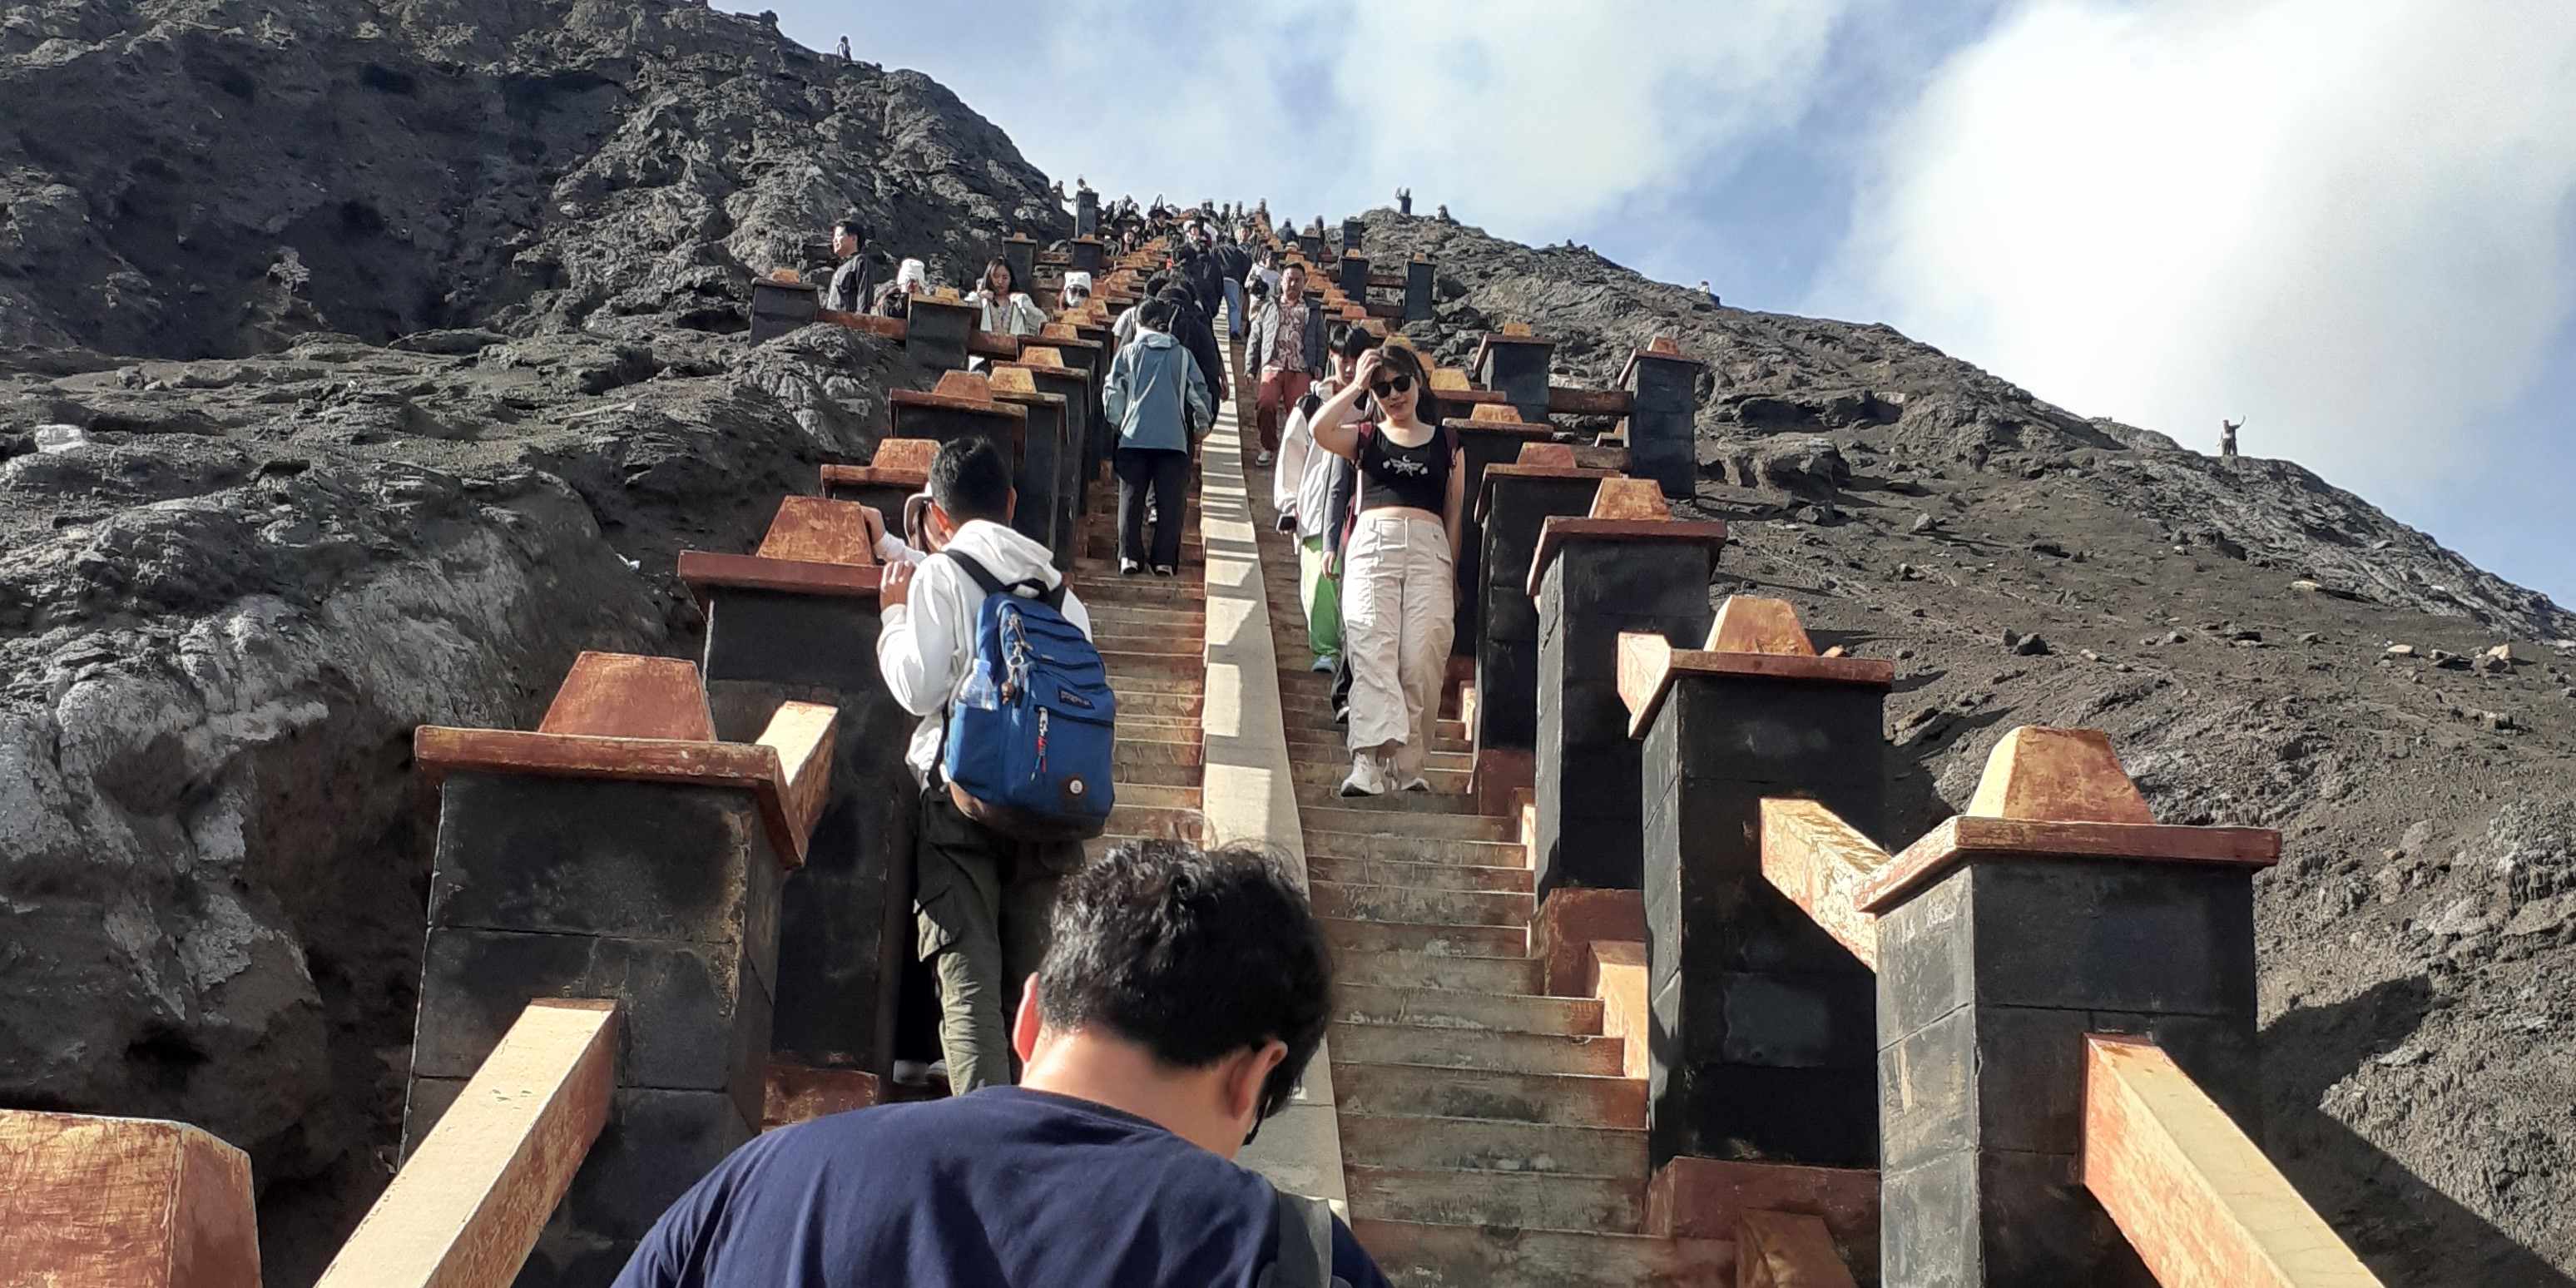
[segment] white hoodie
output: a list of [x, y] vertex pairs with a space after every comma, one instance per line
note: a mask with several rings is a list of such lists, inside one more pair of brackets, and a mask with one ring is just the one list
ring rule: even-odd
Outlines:
[[[917, 780], [927, 784], [939, 755], [947, 709], [972, 672], [978, 614], [986, 594], [957, 562], [933, 556], [917, 559], [906, 603], [884, 609], [877, 649], [879, 668], [892, 696], [906, 710], [922, 718], [912, 737], [906, 759]], [[1062, 580], [1046, 547], [1003, 524], [973, 519], [959, 528], [947, 547], [970, 556], [1004, 584], [1035, 579], [1052, 588]], [[1077, 596], [1068, 590], [1062, 601], [1062, 614], [1087, 637], [1091, 634], [1090, 618]]]

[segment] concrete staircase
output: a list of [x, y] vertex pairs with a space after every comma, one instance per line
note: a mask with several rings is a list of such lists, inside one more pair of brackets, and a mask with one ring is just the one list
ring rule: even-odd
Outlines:
[[1429, 765], [1431, 792], [1346, 800], [1337, 793], [1350, 757], [1330, 709], [1330, 677], [1310, 672], [1291, 540], [1276, 533], [1266, 468], [1255, 479], [1282, 697], [1314, 907], [1336, 952], [1338, 1011], [1328, 1037], [1352, 1226], [1397, 1285], [1633, 1286], [1729, 1282], [1735, 1254], [1731, 1242], [1646, 1235], [1646, 1083], [1623, 1075], [1623, 1039], [1603, 1035], [1602, 1005], [1597, 999], [1542, 996], [1542, 963], [1532, 955], [1533, 875], [1516, 820], [1483, 812], [1468, 791], [1470, 752], [1459, 720], [1443, 719]]
[[1095, 856], [1125, 838], [1202, 838], [1202, 707], [1205, 689], [1205, 556], [1196, 495], [1191, 496], [1180, 573], [1175, 577], [1121, 576], [1116, 569], [1116, 485], [1095, 483], [1086, 516], [1085, 555], [1068, 577], [1072, 588], [1090, 610], [1094, 634], [1119, 703], [1114, 784], [1117, 800], [1106, 835], [1086, 844]]

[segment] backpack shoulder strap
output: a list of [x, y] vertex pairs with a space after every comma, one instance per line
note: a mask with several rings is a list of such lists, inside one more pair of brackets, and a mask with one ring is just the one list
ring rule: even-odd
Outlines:
[[1263, 1288], [1334, 1288], [1339, 1282], [1332, 1275], [1332, 1247], [1333, 1213], [1326, 1203], [1274, 1189], [1277, 1213], [1275, 1258], [1260, 1280]]
[[957, 564], [988, 595], [1002, 593], [1008, 588], [977, 560], [962, 552], [951, 549], [937, 552], [937, 557], [945, 557]]
[[1067, 587], [1061, 580], [1051, 587], [1039, 578], [1031, 578], [1013, 583], [1004, 583], [977, 560], [962, 552], [951, 549], [938, 552], [940, 556], [952, 559], [974, 580], [987, 596], [1004, 593], [1015, 593], [1019, 587], [1030, 587], [1035, 593], [1028, 596], [1060, 612]]

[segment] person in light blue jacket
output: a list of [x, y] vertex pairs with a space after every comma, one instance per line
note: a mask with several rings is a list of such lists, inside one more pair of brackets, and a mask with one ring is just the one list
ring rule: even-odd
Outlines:
[[1119, 433], [1114, 465], [1119, 482], [1120, 568], [1122, 575], [1135, 575], [1149, 562], [1143, 526], [1149, 485], [1155, 514], [1150, 563], [1156, 576], [1177, 574], [1193, 443], [1213, 421], [1212, 399], [1196, 358], [1171, 333], [1176, 305], [1156, 297], [1137, 306], [1138, 330], [1134, 339], [1119, 348], [1104, 388], [1104, 409]]

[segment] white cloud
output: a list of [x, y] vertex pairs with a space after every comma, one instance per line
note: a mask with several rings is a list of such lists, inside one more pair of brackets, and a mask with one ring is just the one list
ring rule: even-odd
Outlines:
[[[1390, 202], [1397, 185], [1411, 187], [1422, 211], [1444, 202], [1462, 219], [1532, 241], [1556, 240], [1643, 197], [1671, 198], [1701, 185], [1737, 149], [1794, 125], [1813, 99], [1837, 24], [1887, 0], [1660, 0], [1609, 7], [1555, 0], [1404, 0], [1390, 5], [1318, 0], [1206, 8], [1064, 0], [1025, 7], [968, 4], [886, 16], [856, 38], [859, 57], [926, 70], [1007, 130], [1032, 162], [1069, 183], [1078, 173], [1105, 191], [1185, 200], [1269, 197], [1275, 212], [1330, 218]], [[825, 48], [845, 14], [790, 0], [782, 14], [792, 33]]]
[[1948, 59], [1913, 106], [1891, 119], [1853, 212], [1852, 235], [1816, 296], [1839, 312], [1867, 310], [2081, 412], [2114, 415], [2207, 446], [2221, 416], [2247, 416], [2247, 450], [2293, 457], [2356, 489], [2422, 499], [2438, 471], [2496, 469], [2488, 453], [2523, 428], [2499, 423], [2542, 377], [2576, 294], [2576, 8], [2560, 0], [2239, 0], [2137, 4], [2100, 0], [2034, 0]]

